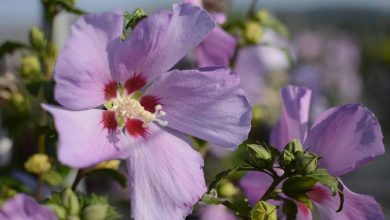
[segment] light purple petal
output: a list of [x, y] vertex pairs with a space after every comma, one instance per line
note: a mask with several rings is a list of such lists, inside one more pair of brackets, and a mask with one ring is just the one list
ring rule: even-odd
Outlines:
[[24, 194], [18, 194], [12, 198], [8, 199], [3, 205], [0, 210], [0, 219], [9, 220], [56, 220], [57, 218], [55, 214], [48, 208], [44, 206], [39, 204], [31, 197]]
[[54, 116], [56, 128], [59, 135], [59, 148], [58, 152], [60, 161], [65, 164], [70, 166], [79, 168], [91, 166], [103, 161], [112, 159], [127, 158], [129, 153], [129, 143], [126, 136], [117, 128], [113, 131], [109, 132], [109, 130], [104, 128], [103, 117], [103, 110], [91, 109], [93, 110], [75, 111], [70, 111], [61, 108], [43, 104], [42, 107]]
[[375, 200], [373, 197], [367, 195], [357, 194], [351, 191], [345, 186], [343, 191], [344, 193], [344, 204], [343, 208], [340, 212], [336, 212], [339, 206], [340, 202], [339, 196], [333, 196], [328, 188], [324, 186], [320, 185], [316, 185], [313, 191], [312, 191], [307, 194], [317, 208], [321, 220], [337, 219], [338, 220], [385, 220], [381, 207]]
[[307, 139], [304, 143], [305, 147], [318, 154], [323, 158], [319, 160], [319, 165], [327, 169], [333, 176], [340, 176], [357, 168], [385, 152], [383, 142], [383, 137], [380, 126], [374, 114], [362, 105], [354, 104], [351, 104], [333, 108], [325, 112], [318, 118], [309, 131]]
[[151, 15], [147, 18], [138, 23], [135, 29], [127, 41], [122, 43], [114, 55], [113, 59], [115, 71], [121, 73], [123, 82], [135, 74], [142, 74], [149, 82], [160, 74], [165, 73], [192, 49], [202, 41], [215, 26], [214, 22], [209, 14], [199, 7], [188, 4], [174, 4], [171, 12], [169, 11], [162, 11]]
[[281, 89], [281, 94], [283, 105], [282, 112], [278, 122], [271, 132], [270, 143], [274, 146], [281, 150], [283, 149], [285, 145], [293, 139], [299, 139], [302, 143], [305, 139], [307, 131], [307, 126], [309, 114], [311, 94], [311, 90], [306, 88], [289, 85]]
[[234, 37], [229, 34], [219, 27], [215, 27], [210, 33], [204, 41], [202, 41], [196, 49], [196, 55], [199, 67], [218, 66], [225, 66], [225, 67], [229, 66], [229, 62], [234, 54], [235, 49], [237, 41]]
[[295, 203], [297, 204], [297, 209], [298, 207], [297, 212], [296, 219], [299, 220], [312, 220], [312, 216], [311, 209], [306, 206], [305, 204], [299, 202]]
[[240, 180], [240, 185], [243, 190], [244, 195], [248, 198], [250, 204], [254, 205], [261, 198], [268, 188], [272, 183], [272, 178], [268, 175], [264, 173], [258, 172], [250, 171]]
[[181, 133], [168, 129], [163, 130], [153, 124], [148, 126], [148, 136], [144, 139], [135, 139], [132, 149], [131, 155], [127, 162], [130, 178], [129, 180], [130, 184], [129, 188], [131, 192], [132, 214], [132, 218], [137, 219], [182, 219], [190, 213], [193, 205], [197, 202], [206, 191], [206, 187], [202, 168], [203, 164], [203, 159], [200, 154], [192, 149], [189, 140]]
[[243, 91], [239, 85], [239, 80], [238, 75], [225, 68], [204, 68], [197, 70], [180, 71], [175, 70], [163, 75], [154, 82], [146, 92], [146, 94], [158, 97], [163, 107], [163, 110], [167, 113], [165, 118], [168, 122], [168, 126], [174, 129], [197, 137], [223, 147], [235, 148], [246, 139], [250, 128], [251, 116], [251, 109], [249, 104]]
[[185, 0], [181, 1], [184, 3], [188, 3], [201, 7], [203, 7], [202, 0]]
[[263, 95], [263, 90], [265, 87], [264, 77], [265, 72], [257, 46], [250, 47], [244, 47], [239, 50], [236, 62], [235, 71], [239, 74], [240, 78], [240, 83], [247, 96], [249, 101], [251, 105], [255, 105], [259, 103], [260, 99]]
[[123, 23], [122, 13], [103, 13], [101, 14], [90, 14], [82, 17], [73, 24], [71, 30], [71, 34], [60, 54], [56, 66], [54, 78], [56, 82], [55, 91], [55, 98], [59, 103], [67, 108], [74, 110], [82, 110], [96, 107], [104, 103], [105, 99], [104, 89], [106, 84], [117, 77], [112, 77], [109, 65], [109, 52], [116, 43], [119, 43], [119, 37], [121, 36]]
[[209, 205], [207, 206], [202, 208], [201, 211], [200, 220], [238, 220], [238, 218], [230, 211], [224, 206], [222, 205]]

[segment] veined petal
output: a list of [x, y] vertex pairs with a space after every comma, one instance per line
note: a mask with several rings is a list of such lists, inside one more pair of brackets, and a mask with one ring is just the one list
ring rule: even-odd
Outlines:
[[308, 137], [304, 144], [306, 148], [308, 148], [322, 157], [319, 161], [319, 165], [327, 169], [333, 176], [340, 176], [357, 168], [385, 152], [383, 141], [383, 137], [380, 126], [374, 114], [362, 105], [354, 104], [350, 104], [333, 108], [320, 115], [309, 131]]
[[122, 81], [125, 81], [136, 74], [141, 74], [149, 82], [156, 78], [159, 74], [167, 72], [173, 66], [193, 48], [201, 42], [215, 26], [214, 22], [210, 15], [204, 10], [196, 6], [189, 4], [175, 4], [171, 11], [163, 11], [153, 14], [139, 22], [133, 32], [130, 38], [123, 42], [115, 53], [113, 58], [113, 62], [115, 71], [121, 74]]
[[20, 193], [9, 199], [4, 203], [0, 209], [0, 219], [9, 220], [22, 220], [26, 219], [35, 220], [56, 220], [57, 218], [55, 214], [48, 208], [40, 204], [31, 197], [24, 194]]
[[293, 139], [299, 139], [302, 143], [305, 139], [307, 131], [307, 126], [309, 114], [311, 94], [311, 90], [307, 89], [307, 88], [289, 85], [281, 89], [281, 94], [283, 105], [282, 112], [277, 125], [273, 128], [271, 132], [270, 143], [274, 146], [283, 151], [284, 146]]
[[123, 20], [122, 13], [112, 13], [90, 14], [80, 18], [72, 25], [70, 36], [61, 52], [56, 65], [54, 77], [56, 82], [55, 91], [55, 99], [62, 105], [69, 109], [76, 110], [83, 110], [96, 107], [104, 103], [108, 92], [112, 92], [112, 86], [106, 86], [114, 80], [118, 80], [116, 76], [111, 74], [109, 62], [109, 54], [114, 45], [119, 43], [122, 32]]
[[251, 108], [243, 91], [239, 85], [239, 77], [228, 69], [222, 68], [205, 68], [197, 70], [180, 71], [175, 70], [163, 75], [154, 82], [147, 90], [146, 94], [158, 97], [161, 105], [166, 113], [164, 120], [168, 120], [168, 126], [174, 129], [197, 137], [223, 147], [235, 148], [246, 139], [249, 132], [251, 119]]
[[68, 166], [79, 168], [91, 166], [106, 160], [127, 158], [129, 153], [129, 143], [126, 136], [118, 129], [120, 128], [114, 126], [114, 122], [112, 116], [103, 114], [108, 111], [105, 111], [96, 109], [80, 111], [70, 111], [61, 108], [43, 104], [42, 107], [54, 116], [56, 128], [59, 135], [59, 148], [58, 152], [60, 161]]
[[336, 212], [340, 204], [340, 200], [338, 196], [333, 196], [328, 188], [322, 185], [317, 184], [313, 190], [307, 193], [308, 197], [313, 201], [318, 210], [321, 220], [372, 220], [385, 220], [384, 215], [380, 205], [377, 203], [373, 197], [366, 195], [358, 194], [351, 191], [345, 186], [343, 191], [344, 195], [344, 203], [343, 208], [340, 212]]
[[193, 206], [201, 197], [206, 191], [206, 187], [202, 169], [203, 163], [203, 159], [200, 154], [192, 149], [189, 140], [181, 133], [168, 129], [162, 129], [152, 123], [148, 127], [148, 135], [144, 138], [133, 139], [131, 154], [127, 162], [128, 166], [132, 208], [132, 217], [135, 219], [150, 220], [159, 219], [184, 219], [191, 211]]
[[199, 67], [217, 66], [221, 66], [228, 67], [230, 60], [234, 54], [235, 49], [237, 41], [234, 37], [229, 34], [219, 27], [215, 27], [210, 33], [204, 41], [202, 41], [196, 49], [196, 55]]
[[273, 179], [268, 175], [264, 173], [252, 171], [250, 171], [240, 180], [240, 185], [243, 190], [244, 195], [248, 198], [250, 204], [254, 205], [264, 194], [268, 188], [272, 183]]
[[238, 53], [236, 62], [235, 71], [239, 74], [242, 87], [246, 94], [250, 103], [253, 106], [259, 103], [262, 96], [263, 90], [265, 87], [264, 77], [265, 72], [263, 64], [261, 62], [261, 58], [258, 52], [258, 47], [254, 46], [249, 47], [245, 47], [240, 49]]

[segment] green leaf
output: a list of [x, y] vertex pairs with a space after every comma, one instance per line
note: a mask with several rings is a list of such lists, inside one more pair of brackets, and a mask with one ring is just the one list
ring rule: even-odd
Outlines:
[[31, 48], [27, 45], [21, 42], [11, 41], [5, 41], [0, 47], [0, 59], [7, 54], [9, 54], [15, 52], [16, 50], [25, 49], [29, 49]]
[[95, 176], [108, 176], [119, 183], [123, 188], [126, 188], [127, 186], [127, 179], [125, 175], [124, 175], [120, 172], [116, 170], [110, 169], [95, 169], [97, 170], [92, 170], [87, 172], [86, 175]]
[[310, 199], [305, 195], [301, 195], [295, 198], [294, 199], [306, 205], [308, 208], [313, 209], [313, 205]]
[[203, 195], [202, 200], [203, 202], [209, 205], [216, 205], [221, 204], [220, 199], [219, 201], [217, 193], [215, 189], [212, 189], [210, 192]]
[[223, 171], [217, 174], [215, 178], [209, 185], [209, 191], [213, 189], [216, 189], [223, 178], [224, 178], [244, 168], [240, 166], [237, 166], [237, 167]]
[[316, 180], [322, 184], [326, 186], [331, 190], [333, 195], [337, 195], [336, 194], [338, 190], [338, 183], [336, 178], [332, 176], [324, 169], [318, 169], [313, 172], [307, 175], [307, 176]]
[[283, 205], [283, 209], [281, 210], [285, 213], [286, 217], [286, 220], [296, 220], [296, 216], [298, 211], [297, 206], [295, 202], [289, 199], [284, 199]]
[[310, 177], [302, 176], [297, 175], [289, 178], [285, 181], [283, 182], [282, 189], [283, 193], [290, 197], [295, 199], [296, 198], [300, 197], [301, 195], [305, 195], [305, 193], [311, 190], [318, 181], [318, 180], [315, 179]]

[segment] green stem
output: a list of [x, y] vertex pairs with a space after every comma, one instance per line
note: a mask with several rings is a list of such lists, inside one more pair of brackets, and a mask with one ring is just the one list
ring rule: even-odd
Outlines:
[[256, 9], [257, 3], [258, 5], [258, 0], [252, 0], [250, 7], [248, 10], [247, 15], [247, 17], [252, 17], [254, 14]]
[[263, 201], [267, 200], [269, 196], [276, 188], [287, 176], [287, 174], [283, 174], [283, 175], [279, 177], [280, 176], [276, 176], [276, 179], [275, 177], [272, 183], [267, 190], [259, 200], [260, 201], [264, 200]]

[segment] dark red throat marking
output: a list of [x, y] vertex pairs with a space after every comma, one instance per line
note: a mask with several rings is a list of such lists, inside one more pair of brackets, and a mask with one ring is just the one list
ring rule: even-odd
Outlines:
[[146, 84], [146, 79], [140, 75], [135, 74], [135, 75], [128, 79], [125, 83], [125, 85], [124, 85], [128, 93], [129, 94], [130, 94], [139, 90], [143, 88]]
[[141, 137], [145, 138], [146, 137], [148, 133], [147, 128], [143, 127], [143, 123], [141, 120], [137, 119], [127, 119], [126, 124], [126, 129], [129, 134], [134, 137]]
[[118, 87], [118, 83], [116, 81], [112, 81], [108, 83], [107, 83], [104, 88], [104, 92], [105, 98], [106, 100], [110, 100], [111, 98], [115, 98], [117, 94]]
[[103, 120], [102, 118], [103, 127], [107, 129], [111, 134], [111, 132], [115, 132], [118, 126], [117, 119], [116, 121], [116, 116], [115, 112], [111, 111], [104, 111], [103, 114]]
[[141, 98], [140, 103], [145, 109], [146, 110], [154, 114], [156, 105], [160, 104], [159, 102], [159, 98], [150, 95], [146, 95]]

